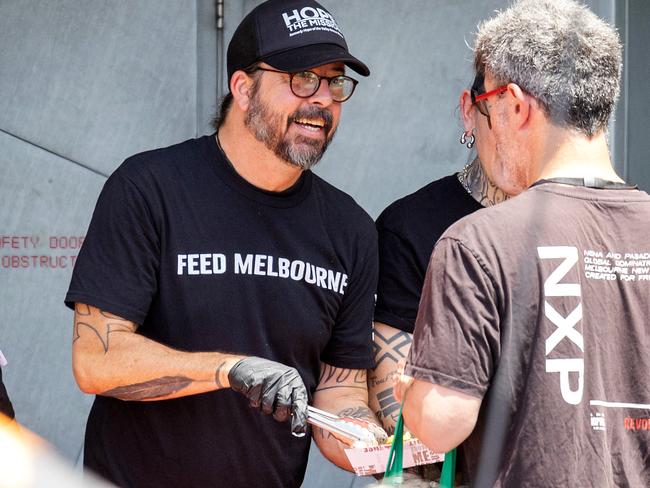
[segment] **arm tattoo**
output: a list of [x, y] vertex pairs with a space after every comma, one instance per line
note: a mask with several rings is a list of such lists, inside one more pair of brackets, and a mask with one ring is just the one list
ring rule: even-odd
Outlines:
[[357, 388], [366, 389], [367, 378], [367, 374], [366, 370], [360, 369], [351, 369], [339, 368], [323, 363], [322, 362], [319, 380], [319, 385], [316, 391], [320, 391], [335, 388]]
[[375, 421], [375, 418], [369, 408], [362, 406], [358, 406], [356, 407], [352, 407], [346, 408], [338, 412], [338, 416], [341, 417], [357, 418], [358, 419]]
[[339, 368], [323, 363], [319, 379], [319, 383], [328, 382], [333, 379], [337, 383], [343, 383], [348, 381], [354, 372], [353, 382], [362, 384], [366, 382], [366, 370], [358, 370]]
[[149, 381], [117, 387], [103, 393], [100, 395], [113, 397], [127, 401], [135, 401], [150, 400], [165, 397], [187, 387], [192, 383], [192, 379], [182, 376], [166, 376]]
[[225, 365], [226, 365], [227, 361], [223, 361], [217, 368], [215, 374], [215, 382], [218, 388], [220, 389], [225, 388], [225, 384], [224, 386], [220, 379], [220, 375], [221, 371]]
[[100, 314], [106, 318], [118, 320], [121, 321], [123, 321], [126, 320], [109, 312], [104, 311], [100, 310]]
[[[104, 317], [111, 318], [112, 322], [107, 323], [104, 331], [103, 332], [93, 325], [82, 321], [75, 321], [74, 328], [73, 343], [77, 341], [80, 337], [80, 331], [81, 327], [89, 329], [94, 333], [101, 343], [105, 354], [108, 352], [110, 344], [109, 339], [111, 333], [128, 332], [132, 333], [136, 331], [137, 325], [129, 321], [103, 311], [99, 311]], [[90, 310], [88, 307], [88, 314], [85, 313], [86, 309], [82, 308], [81, 313], [77, 307], [76, 309], [77, 314], [83, 316], [90, 315]], [[89, 306], [81, 304], [85, 307]]]
[[384, 336], [375, 329], [373, 346], [376, 365], [377, 368], [385, 359], [397, 363], [401, 358], [405, 358], [412, 342], [412, 335], [403, 331], [398, 331], [394, 334]]
[[[338, 412], [338, 417], [343, 417], [354, 418], [373, 422], [375, 418], [371, 411], [366, 407], [358, 406], [360, 407], [352, 407], [346, 408]], [[327, 439], [332, 438], [336, 438], [332, 433], [321, 428], [317, 427], [320, 432], [321, 437]]]
[[377, 399], [379, 403], [379, 410], [378, 415], [384, 418], [390, 418], [396, 423], [398, 419], [399, 415], [400, 404], [396, 400], [393, 394], [393, 388], [391, 387], [382, 391], [377, 394]]
[[84, 322], [79, 321], [75, 323], [75, 330], [73, 339], [73, 343], [77, 341], [80, 337], [80, 328], [85, 327], [89, 329], [97, 336], [103, 347], [105, 355], [108, 352], [110, 343], [109, 338], [110, 334], [120, 332], [133, 332], [136, 330], [125, 323], [110, 323], [106, 325], [105, 336], [92, 325]]
[[75, 311], [78, 315], [83, 316], [89, 316], [91, 313], [90, 308], [87, 304], [79, 303], [75, 303]]

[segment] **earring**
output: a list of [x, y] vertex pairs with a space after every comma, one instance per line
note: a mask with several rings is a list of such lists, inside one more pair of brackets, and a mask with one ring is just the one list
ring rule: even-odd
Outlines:
[[[472, 130], [464, 131], [462, 134], [460, 138], [460, 143], [464, 145], [469, 149], [470, 149], [474, 146], [476, 138], [474, 134], [474, 129], [470, 129]], [[469, 136], [469, 140], [468, 142], [468, 138]]]

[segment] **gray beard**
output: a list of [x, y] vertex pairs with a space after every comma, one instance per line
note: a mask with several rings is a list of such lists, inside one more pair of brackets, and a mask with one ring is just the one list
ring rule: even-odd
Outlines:
[[249, 128], [256, 139], [261, 142], [278, 157], [286, 163], [304, 170], [310, 169], [320, 161], [328, 146], [335, 134], [335, 130], [331, 132], [330, 136], [326, 138], [324, 142], [301, 136], [297, 136], [294, 140], [290, 140], [282, 134], [280, 128], [284, 125], [281, 116], [272, 112], [268, 106], [259, 99], [258, 91], [252, 95], [250, 106], [244, 121], [245, 125]]

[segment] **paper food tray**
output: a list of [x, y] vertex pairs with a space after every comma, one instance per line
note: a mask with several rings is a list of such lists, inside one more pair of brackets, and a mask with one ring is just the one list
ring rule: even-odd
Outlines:
[[[344, 450], [354, 470], [356, 475], [362, 476], [385, 472], [391, 445], [382, 445], [379, 446], [349, 449]], [[434, 453], [417, 439], [412, 439], [404, 442], [403, 453], [403, 468], [444, 461], [444, 454]]]

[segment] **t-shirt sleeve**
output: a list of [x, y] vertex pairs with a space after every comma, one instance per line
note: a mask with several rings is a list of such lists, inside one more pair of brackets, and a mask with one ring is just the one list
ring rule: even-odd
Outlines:
[[365, 253], [354, 267], [354, 271], [349, 281], [330, 339], [321, 356], [323, 362], [339, 368], [364, 369], [374, 367], [374, 362], [372, 354], [372, 320], [377, 282], [378, 264], [376, 235], [374, 231], [367, 239]]
[[429, 264], [422, 293], [422, 299], [416, 323], [413, 346], [410, 351], [405, 373], [416, 378], [482, 398], [488, 387], [500, 353], [499, 317], [495, 282], [481, 258], [461, 242], [453, 238], [443, 237], [436, 245]]
[[379, 276], [377, 292], [377, 303], [374, 315], [374, 320], [385, 324], [413, 334], [424, 276], [424, 270], [422, 265], [418, 265], [417, 255], [413, 247], [397, 233], [378, 223], [379, 267]]
[[139, 324], [143, 322], [157, 289], [160, 250], [159, 239], [151, 209], [141, 190], [128, 178], [117, 171], [106, 183], [100, 195], [82, 248], [76, 261], [70, 286], [65, 299], [66, 305], [73, 309], [75, 302], [86, 303]]

